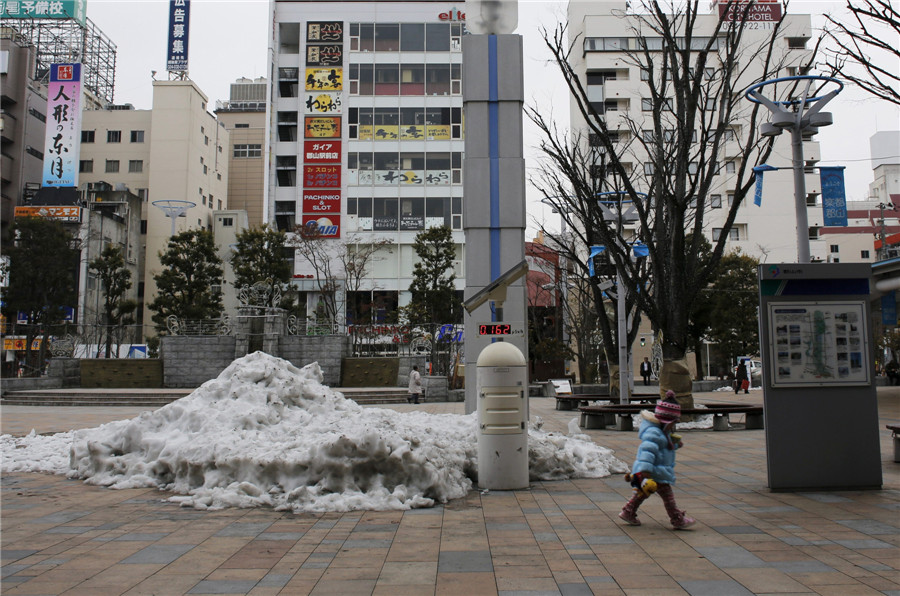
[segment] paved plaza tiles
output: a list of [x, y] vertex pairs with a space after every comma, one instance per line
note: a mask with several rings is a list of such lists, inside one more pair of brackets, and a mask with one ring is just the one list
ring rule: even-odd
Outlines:
[[[679, 452], [677, 494], [679, 505], [699, 521], [690, 531], [671, 531], [660, 500], [654, 496], [641, 510], [642, 527], [626, 527], [616, 517], [630, 490], [622, 477], [534, 483], [526, 490], [481, 493], [474, 489], [466, 497], [430, 509], [294, 515], [265, 509], [232, 509], [204, 513], [165, 502], [160, 491], [147, 489], [111, 490], [52, 475], [13, 473], [2, 476], [1, 525], [3, 595], [236, 594], [533, 595], [667, 595], [724, 596], [755, 594], [900, 595], [900, 464], [894, 463], [891, 436], [883, 425], [900, 423], [900, 387], [879, 387], [879, 420], [884, 478], [883, 490], [776, 494], [767, 490], [764, 430], [685, 431], [685, 448]], [[3, 407], [1, 432], [16, 434], [69, 430], [138, 415], [139, 408], [69, 408]], [[586, 431], [598, 443], [614, 449], [618, 457], [630, 464], [637, 446], [636, 432]], [[551, 399], [531, 398], [531, 414], [543, 417], [546, 429], [564, 431], [576, 413], [555, 410]], [[391, 407], [439, 412], [463, 412], [461, 403], [431, 403]], [[744, 401], [760, 403], [761, 395], [699, 394], [697, 400]]]

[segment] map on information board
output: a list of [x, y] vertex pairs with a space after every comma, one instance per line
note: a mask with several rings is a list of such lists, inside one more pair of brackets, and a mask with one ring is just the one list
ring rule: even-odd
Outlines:
[[865, 308], [862, 302], [790, 302], [786, 303], [768, 303], [771, 346], [771, 377], [773, 386], [864, 385], [870, 384], [868, 337], [866, 337]]

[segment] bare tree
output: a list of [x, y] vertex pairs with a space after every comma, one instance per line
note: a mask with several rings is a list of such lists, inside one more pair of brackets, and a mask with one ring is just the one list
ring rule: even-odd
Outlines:
[[827, 63], [835, 74], [883, 100], [900, 106], [900, 70], [897, 65], [900, 58], [900, 10], [889, 0], [865, 0], [854, 2], [848, 0], [846, 8], [850, 11], [850, 18], [847, 23], [827, 15], [826, 34], [837, 47], [827, 56]]
[[[342, 323], [346, 313], [347, 293], [360, 291], [364, 287], [370, 267], [379, 259], [379, 251], [392, 243], [388, 240], [361, 241], [360, 237], [351, 234], [340, 240], [323, 236], [315, 226], [297, 226], [292, 237], [287, 243], [296, 250], [297, 256], [308, 264], [314, 272], [317, 289], [320, 296], [320, 302], [317, 306], [317, 317], [321, 317], [324, 322], [332, 325]], [[359, 313], [352, 313], [355, 317]], [[318, 312], [320, 306], [322, 313]]]
[[[574, 341], [573, 349], [578, 357], [580, 378], [585, 379], [595, 376], [587, 367], [595, 359], [593, 342], [599, 336], [600, 346], [610, 377], [610, 394], [617, 394], [619, 361], [617, 320], [618, 316], [618, 302], [614, 297], [613, 288], [600, 286], [604, 281], [615, 281], [614, 271], [595, 269], [592, 276], [588, 253], [590, 247], [609, 244], [609, 234], [601, 235], [600, 228], [615, 227], [617, 221], [604, 221], [604, 214], [598, 204], [601, 180], [600, 171], [594, 164], [596, 157], [595, 137], [589, 138], [578, 130], [568, 135], [559, 130], [551, 120], [534, 108], [526, 108], [526, 114], [543, 134], [540, 146], [545, 158], [529, 180], [545, 197], [544, 201], [553, 206], [564, 222], [565, 234], [541, 225], [541, 230], [552, 242], [569, 266], [569, 282], [575, 286], [567, 305], [567, 328]], [[634, 262], [634, 284], [626, 283], [626, 317], [633, 322], [627, 332], [626, 345], [630, 346], [636, 337], [640, 320], [636, 292], [627, 289], [647, 286], [650, 282], [645, 261]], [[592, 314], [574, 312], [583, 307], [589, 308]], [[584, 327], [585, 318], [590, 318], [591, 325]], [[618, 195], [611, 198], [631, 200], [624, 196]]]
[[[623, 62], [641, 74], [642, 106], [616, 115], [614, 128], [605, 120], [604, 105], [593, 102], [578, 68], [582, 39], [568, 40], [565, 25], [544, 34], [544, 39], [562, 73], [587, 129], [588, 148], [575, 149], [575, 144], [584, 145], [583, 133], [564, 140], [535, 109], [528, 114], [545, 132], [548, 158], [561, 171], [559, 180], [540, 188], [562, 213], [572, 215], [574, 229], [581, 229], [581, 251], [592, 244], [604, 244], [630, 296], [661, 337], [664, 362], [660, 377], [662, 390], [673, 388], [685, 404], [692, 405], [691, 382], [685, 358], [689, 345], [689, 318], [694, 301], [713, 276], [739, 208], [753, 183], [752, 166], [766, 162], [774, 141], [758, 136], [759, 106], [745, 100], [742, 94], [749, 85], [776, 77], [784, 65], [775, 51], [783, 22], [774, 23], [771, 30], [748, 37], [745, 17], [751, 3], [733, 6], [734, 20], [699, 14], [699, 2], [692, 1], [671, 6], [649, 0], [633, 6], [635, 12], [620, 12], [622, 36], [630, 38], [630, 46], [620, 49]], [[718, 175], [726, 144], [736, 167], [727, 190], [733, 197], [710, 257], [703, 257], [701, 247], [712, 193], [722, 193]], [[637, 218], [632, 227], [617, 225], [602, 216], [596, 193], [610, 191], [632, 206]], [[639, 238], [648, 248], [647, 262], [633, 259], [628, 248]], [[790, 93], [782, 84], [774, 92]], [[575, 159], [585, 160], [591, 167], [582, 167]], [[604, 345], [613, 339], [604, 331]]]

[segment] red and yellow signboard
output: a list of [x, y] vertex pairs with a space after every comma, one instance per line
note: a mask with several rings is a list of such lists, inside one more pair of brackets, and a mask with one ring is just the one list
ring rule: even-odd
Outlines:
[[66, 222], [81, 222], [81, 207], [75, 206], [17, 206], [15, 209], [15, 217], [39, 217]]
[[[26, 338], [22, 337], [7, 337], [3, 339], [3, 344], [4, 350], [19, 350], [23, 351], [26, 350]], [[31, 350], [39, 350], [42, 340], [39, 336], [33, 339]]]

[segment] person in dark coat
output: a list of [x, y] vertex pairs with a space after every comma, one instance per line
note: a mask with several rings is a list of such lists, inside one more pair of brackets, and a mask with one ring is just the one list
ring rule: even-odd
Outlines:
[[646, 386], [650, 384], [650, 378], [652, 373], [652, 369], [650, 361], [645, 356], [643, 361], [640, 365], [640, 373], [643, 378], [643, 384]]
[[745, 394], [749, 394], [749, 389], [750, 383], [746, 360], [742, 360], [739, 364], [736, 370], [734, 390], [736, 395], [742, 388]]

